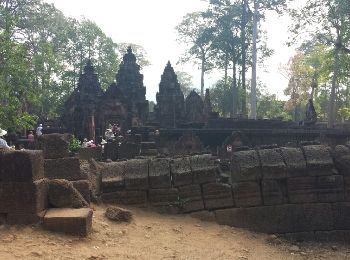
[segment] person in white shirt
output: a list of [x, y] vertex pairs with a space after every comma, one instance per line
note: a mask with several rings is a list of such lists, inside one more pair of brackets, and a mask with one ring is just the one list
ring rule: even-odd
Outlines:
[[3, 147], [8, 148], [10, 148], [7, 143], [5, 139], [3, 139], [3, 135], [4, 137], [7, 133], [7, 131], [0, 128], [0, 148], [5, 148]]
[[37, 136], [41, 136], [42, 134], [42, 128], [43, 130], [42, 124], [39, 124], [39, 125], [36, 130], [36, 134]]

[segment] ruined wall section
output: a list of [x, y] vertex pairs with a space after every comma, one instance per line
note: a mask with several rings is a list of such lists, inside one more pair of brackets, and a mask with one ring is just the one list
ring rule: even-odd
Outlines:
[[215, 158], [210, 155], [198, 155], [186, 157], [130, 160], [122, 162], [102, 163], [102, 201], [138, 205], [148, 205], [173, 212], [190, 213], [195, 212], [196, 215], [209, 216], [220, 224], [250, 229], [258, 232], [297, 234], [306, 233], [312, 236], [331, 232], [339, 234], [343, 237], [348, 234], [350, 239], [350, 167], [350, 152], [347, 146], [338, 146], [333, 149], [320, 145], [309, 145], [300, 147], [287, 147], [241, 151], [234, 154], [226, 167], [220, 167], [214, 163]]

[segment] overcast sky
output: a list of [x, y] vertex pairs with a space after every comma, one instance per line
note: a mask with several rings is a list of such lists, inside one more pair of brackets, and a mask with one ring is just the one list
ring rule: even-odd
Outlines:
[[[200, 73], [195, 65], [187, 65], [184, 67], [176, 65], [178, 59], [185, 49], [176, 40], [177, 34], [174, 28], [181, 22], [183, 16], [188, 13], [203, 10], [207, 7], [207, 2], [199, 0], [99, 0], [43, 0], [46, 2], [52, 3], [67, 16], [78, 18], [84, 17], [93, 21], [110, 37], [117, 43], [122, 42], [134, 43], [143, 46], [147, 53], [147, 57], [151, 65], [143, 69], [144, 79], [144, 83], [147, 92], [146, 99], [155, 101], [155, 94], [157, 93], [161, 75], [169, 59], [175, 70], [181, 71], [185, 71], [193, 76], [193, 80], [195, 87], [200, 88]], [[275, 49], [275, 54], [267, 60], [265, 68], [258, 68], [258, 76], [263, 83], [266, 84], [270, 92], [276, 94], [283, 99], [283, 90], [287, 85], [288, 81], [279, 73], [279, 68], [288, 62], [289, 58], [294, 54], [294, 48], [289, 48], [285, 45], [288, 35], [287, 29], [289, 21], [288, 17], [280, 17], [273, 13], [268, 13], [266, 21], [263, 25], [263, 29], [267, 30], [268, 43], [269, 47]], [[218, 73], [206, 76], [205, 87], [210, 87], [219, 77]]]

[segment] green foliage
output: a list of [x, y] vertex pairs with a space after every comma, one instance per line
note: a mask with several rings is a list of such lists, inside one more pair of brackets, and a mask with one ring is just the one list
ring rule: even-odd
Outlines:
[[80, 140], [73, 136], [73, 137], [69, 145], [69, 151], [74, 153], [78, 151], [81, 146], [81, 144]]
[[344, 107], [339, 109], [338, 108], [338, 113], [344, 122], [345, 119], [346, 120], [350, 120], [350, 108], [348, 107]]

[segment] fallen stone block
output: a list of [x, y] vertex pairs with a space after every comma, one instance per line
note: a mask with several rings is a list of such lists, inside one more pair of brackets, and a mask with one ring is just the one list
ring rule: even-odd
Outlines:
[[240, 182], [236, 183], [232, 183], [233, 195], [236, 207], [246, 207], [257, 206], [262, 204], [262, 200], [261, 196], [260, 187], [258, 183], [256, 182]]
[[134, 158], [140, 154], [140, 144], [139, 144], [127, 142], [121, 144], [118, 150], [118, 158], [121, 159], [130, 159]]
[[287, 186], [289, 202], [292, 203], [308, 203], [317, 202], [317, 177], [297, 177], [295, 178], [289, 178], [287, 181]]
[[190, 165], [190, 162], [188, 157], [184, 157], [182, 158], [177, 158], [173, 160], [170, 164], [171, 169], [171, 173], [173, 178], [174, 185], [177, 186], [188, 185], [193, 183], [193, 177]]
[[64, 179], [72, 181], [84, 179], [83, 178], [82, 174], [81, 176], [80, 167], [80, 163], [78, 158], [70, 157], [66, 157], [68, 158], [52, 159], [48, 159], [44, 160], [44, 163], [45, 177], [49, 179]]
[[202, 210], [204, 209], [204, 205], [202, 197], [201, 189], [200, 185], [189, 185], [185, 186], [180, 186], [179, 189], [179, 199], [178, 206], [182, 212], [186, 213], [196, 211]]
[[114, 161], [118, 159], [118, 154], [119, 146], [118, 142], [107, 142], [104, 146], [104, 155], [105, 159], [109, 159]]
[[126, 191], [120, 191], [109, 193], [105, 193], [101, 195], [101, 200], [106, 203], [113, 203], [127, 205], [146, 205], [147, 203], [147, 192], [145, 191], [137, 190], [133, 191], [129, 190], [124, 190]]
[[262, 189], [264, 205], [274, 205], [283, 204], [288, 202], [287, 197], [287, 187], [286, 180], [263, 180], [262, 183]]
[[100, 165], [100, 169], [102, 189], [103, 192], [106, 193], [117, 191], [125, 189], [125, 174], [124, 169], [125, 165], [125, 161], [123, 162], [118, 162], [102, 163], [98, 165]]
[[340, 202], [332, 204], [332, 208], [334, 219], [334, 229], [339, 230], [349, 230], [350, 228], [350, 217], [349, 219], [350, 213], [350, 203], [348, 202]]
[[343, 176], [341, 175], [332, 175], [330, 176], [321, 176], [317, 178], [318, 197], [318, 201], [321, 202], [333, 202], [344, 201], [345, 194], [344, 189], [344, 183]]
[[233, 154], [232, 163], [231, 162], [232, 167], [231, 172], [232, 170], [232, 177], [231, 175], [232, 182], [249, 181], [257, 181], [261, 179], [262, 175], [261, 176], [261, 171], [259, 157], [256, 151], [254, 150], [249, 150], [247, 151], [242, 151], [236, 152]]
[[306, 146], [303, 146], [302, 149], [303, 149], [306, 160], [307, 166], [307, 171], [309, 175], [309, 176], [313, 176], [328, 175], [336, 174], [337, 172], [334, 166], [332, 157], [328, 148], [328, 147], [321, 145], [310, 145]]
[[30, 150], [23, 151], [16, 151], [10, 150], [6, 152], [0, 153], [0, 182], [32, 182], [44, 178], [44, 163], [42, 151], [28, 151]]
[[54, 180], [50, 180], [49, 183], [48, 195], [49, 205], [55, 208], [79, 208], [88, 207], [89, 205], [84, 198], [74, 186], [71, 182], [63, 179], [56, 179]]
[[167, 189], [152, 189], [148, 190], [148, 197], [149, 203], [153, 206], [163, 206], [172, 205], [176, 204], [179, 200], [179, 196], [178, 189], [174, 188], [169, 188]]
[[68, 208], [62, 208], [58, 209], [49, 209], [46, 213], [43, 219], [43, 227], [48, 230], [56, 232], [61, 232], [71, 234], [73, 235], [86, 236], [90, 233], [92, 225], [92, 221], [93, 211], [89, 208], [74, 209]]
[[215, 222], [215, 216], [214, 212], [205, 210], [201, 211], [199, 211], [191, 213], [191, 217], [198, 219], [202, 221], [209, 222]]
[[39, 150], [43, 150], [43, 154], [45, 159], [55, 159], [59, 158], [68, 157], [69, 155], [69, 144], [72, 139], [72, 135], [68, 134], [58, 134], [54, 133], [56, 134], [45, 134], [38, 137], [37, 142], [37, 147]]
[[131, 211], [118, 207], [112, 206], [110, 207], [108, 207], [105, 212], [105, 216], [109, 219], [113, 221], [120, 222], [130, 222], [132, 219], [132, 215]]
[[31, 213], [33, 214], [27, 213], [8, 213], [6, 217], [6, 224], [13, 225], [26, 225], [42, 223], [44, 215], [46, 214], [46, 210], [43, 210], [43, 211], [36, 213]]
[[82, 196], [87, 203], [90, 204], [91, 200], [91, 189], [89, 181], [85, 180], [81, 180], [77, 181], [72, 181], [73, 186]]
[[290, 177], [306, 176], [306, 161], [304, 157], [303, 152], [300, 148], [288, 147], [283, 147], [281, 148], [280, 149], [281, 153], [286, 165], [287, 172], [287, 176]]
[[149, 185], [148, 180], [148, 160], [140, 159], [133, 159], [125, 161], [124, 172], [125, 183], [126, 189], [133, 190], [140, 189], [140, 190], [144, 189], [148, 189]]
[[20, 182], [0, 182], [0, 212], [5, 213], [30, 214], [34, 214], [42, 211], [47, 208], [48, 203], [47, 196], [47, 180], [43, 179], [32, 183]]
[[336, 158], [338, 159], [335, 159], [335, 166], [339, 172], [339, 174], [342, 174], [344, 176], [349, 176], [350, 178], [350, 155], [345, 155], [341, 156]]
[[166, 158], [156, 158], [158, 159], [154, 159], [150, 160], [149, 165], [149, 175], [150, 187], [153, 188], [166, 188], [171, 187], [170, 163], [170, 160]]
[[258, 151], [261, 163], [263, 180], [264, 179], [282, 179], [286, 178], [287, 174], [287, 170], [281, 152], [279, 148], [274, 148], [276, 149], [263, 149]]
[[234, 206], [233, 196], [232, 195], [232, 189], [231, 185], [218, 183], [207, 183], [209, 184], [205, 184], [202, 186], [203, 192], [203, 196], [205, 207], [205, 208], [209, 210], [221, 208], [232, 207]]

